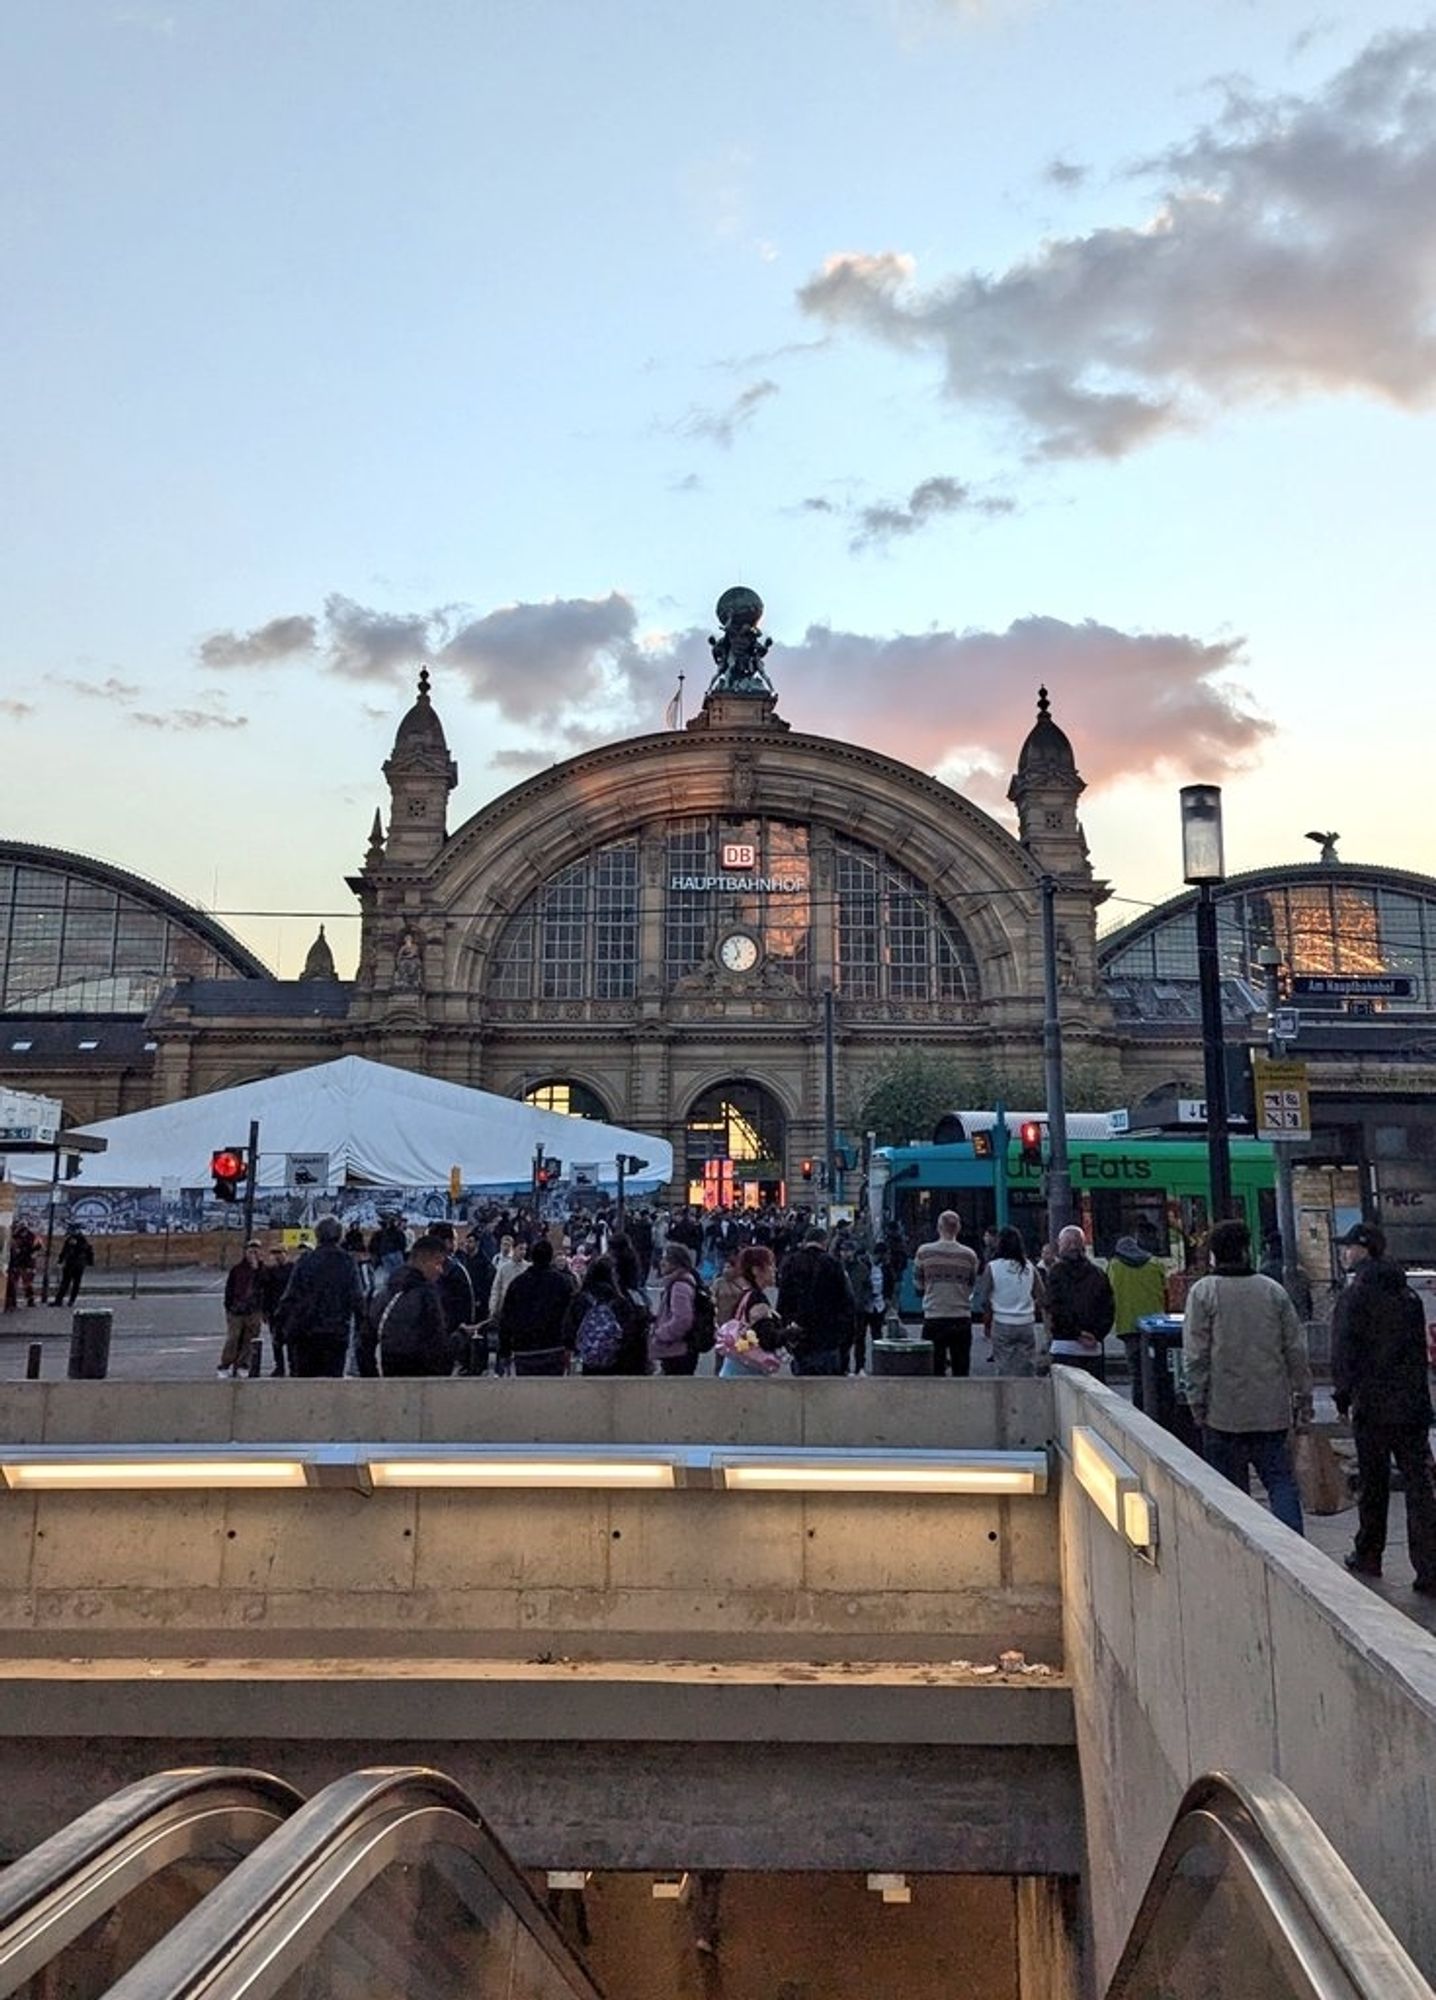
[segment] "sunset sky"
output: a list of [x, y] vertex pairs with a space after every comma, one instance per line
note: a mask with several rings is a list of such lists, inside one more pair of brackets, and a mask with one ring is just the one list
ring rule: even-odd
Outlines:
[[659, 726], [679, 669], [701, 695], [715, 596], [737, 580], [763, 592], [781, 712], [796, 726], [867, 742], [938, 773], [996, 811], [1042, 679], [1079, 752], [1092, 861], [1120, 894], [1105, 923], [1179, 887], [1178, 785], [1223, 782], [1230, 868], [1316, 857], [1305, 830], [1338, 828], [1345, 858], [1432, 869], [1433, 394], [1436, 390], [1436, 19], [1380, 0], [728, 0], [721, 6], [605, 0], [0, 0], [0, 603], [4, 832], [101, 855], [219, 911], [278, 971], [293, 977], [322, 911], [345, 970], [358, 932], [342, 877], [360, 863], [388, 749], [423, 657], [461, 774], [451, 827], [525, 773], [605, 738]]

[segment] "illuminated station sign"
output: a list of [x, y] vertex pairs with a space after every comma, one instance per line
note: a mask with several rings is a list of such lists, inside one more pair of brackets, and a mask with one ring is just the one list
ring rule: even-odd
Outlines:
[[808, 885], [806, 877], [799, 875], [765, 875], [759, 872], [758, 849], [753, 842], [723, 842], [720, 847], [720, 872], [707, 875], [673, 873], [670, 877], [669, 890], [684, 893], [769, 893], [788, 894], [806, 892]]

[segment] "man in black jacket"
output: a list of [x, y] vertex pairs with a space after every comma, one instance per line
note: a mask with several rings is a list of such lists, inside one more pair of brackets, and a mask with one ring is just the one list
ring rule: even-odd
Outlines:
[[1405, 1486], [1408, 1548], [1415, 1575], [1414, 1591], [1436, 1597], [1436, 1497], [1432, 1487], [1429, 1435], [1433, 1414], [1429, 1383], [1424, 1310], [1397, 1263], [1386, 1259], [1384, 1233], [1374, 1225], [1356, 1224], [1341, 1241], [1349, 1282], [1337, 1301], [1333, 1327], [1333, 1384], [1338, 1413], [1352, 1416], [1359, 1475], [1359, 1517], [1354, 1549], [1344, 1560], [1353, 1574], [1380, 1577], [1387, 1535], [1391, 1461], [1395, 1461]]
[[456, 1343], [449, 1329], [440, 1284], [449, 1257], [444, 1242], [433, 1233], [417, 1239], [405, 1263], [388, 1280], [379, 1315], [377, 1339], [380, 1371], [384, 1377], [446, 1377], [452, 1372]]
[[1064, 1226], [1058, 1238], [1058, 1255], [1046, 1281], [1046, 1317], [1051, 1362], [1081, 1368], [1105, 1381], [1105, 1340], [1115, 1321], [1115, 1302], [1109, 1278], [1089, 1257], [1085, 1234], [1079, 1225]]
[[555, 1269], [553, 1245], [547, 1237], [540, 1237], [530, 1248], [528, 1266], [513, 1279], [505, 1292], [499, 1320], [498, 1340], [501, 1365], [510, 1365], [515, 1375], [561, 1376], [567, 1372], [569, 1348], [564, 1329], [567, 1311], [576, 1289], [571, 1277]]
[[342, 1229], [337, 1217], [325, 1216], [315, 1226], [315, 1247], [298, 1260], [279, 1308], [290, 1373], [296, 1377], [342, 1377], [354, 1318], [361, 1305], [360, 1288], [353, 1260], [341, 1247]]
[[844, 1351], [851, 1348], [856, 1322], [856, 1306], [848, 1280], [838, 1259], [824, 1248], [824, 1232], [815, 1226], [784, 1261], [780, 1271], [777, 1310], [780, 1318], [799, 1330], [790, 1344], [794, 1375], [837, 1375], [843, 1373]]

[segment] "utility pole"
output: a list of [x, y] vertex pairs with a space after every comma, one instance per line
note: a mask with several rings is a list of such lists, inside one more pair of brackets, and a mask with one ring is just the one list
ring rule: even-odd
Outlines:
[[999, 1099], [995, 1105], [995, 1117], [992, 1129], [995, 1207], [996, 1226], [999, 1231], [1007, 1226], [1009, 1218], [1008, 1155], [1008, 1132], [1004, 1103]]
[[619, 1231], [623, 1231], [625, 1219], [625, 1177], [627, 1162], [627, 1156], [620, 1152], [616, 1160], [617, 1191], [616, 1196], [616, 1220]]
[[830, 1207], [838, 1191], [837, 1171], [834, 1000], [833, 990], [830, 984], [824, 990], [825, 1104], [825, 1145], [827, 1192]]
[[1056, 1244], [1060, 1231], [1072, 1221], [1072, 1192], [1066, 1128], [1065, 1092], [1056, 941], [1055, 878], [1045, 874], [1041, 882], [1044, 997], [1043, 1056], [1048, 1133], [1047, 1205], [1049, 1240]]
[[259, 1141], [260, 1127], [257, 1119], [250, 1122], [247, 1154], [248, 1170], [245, 1179], [245, 1190], [243, 1204], [243, 1234], [245, 1243], [249, 1241], [253, 1233], [253, 1222], [257, 1179], [259, 1171]]

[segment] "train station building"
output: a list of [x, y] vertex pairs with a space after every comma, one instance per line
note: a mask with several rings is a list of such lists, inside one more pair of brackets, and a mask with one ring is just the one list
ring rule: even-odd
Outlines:
[[[675, 1191], [723, 1202], [794, 1186], [800, 1159], [823, 1153], [824, 1013], [832, 997], [839, 1122], [849, 1131], [864, 1076], [893, 1050], [920, 1046], [970, 1058], [974, 1072], [1037, 1073], [1043, 1008], [1042, 879], [1055, 880], [1056, 960], [1066, 1052], [1113, 1107], [1163, 1099], [1200, 1110], [1203, 1087], [1193, 897], [1189, 894], [1098, 936], [1107, 885], [1095, 871], [1082, 829], [1080, 757], [1040, 691], [1031, 732], [1013, 751], [1011, 828], [938, 779], [869, 748], [790, 728], [766, 670], [751, 607], [716, 640], [714, 682], [689, 725], [612, 742], [541, 771], [464, 817], [457, 809], [459, 774], [426, 671], [382, 769], [383, 799], [350, 886], [363, 916], [357, 975], [341, 980], [322, 930], [299, 979], [279, 979], [216, 921], [104, 861], [0, 842], [0, 1071], [12, 1085], [60, 1097], [77, 1123], [353, 1054], [662, 1135], [675, 1149]], [[1379, 1211], [1404, 1255], [1436, 1253], [1436, 879], [1337, 859], [1334, 842], [1315, 860], [1234, 877], [1218, 891], [1226, 1034], [1234, 1045], [1261, 1040], [1266, 997], [1258, 953], [1274, 946], [1313, 1067], [1316, 1130], [1304, 1161], [1303, 1204], [1328, 1216]]]

